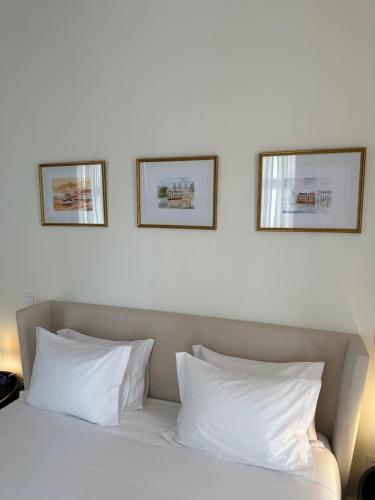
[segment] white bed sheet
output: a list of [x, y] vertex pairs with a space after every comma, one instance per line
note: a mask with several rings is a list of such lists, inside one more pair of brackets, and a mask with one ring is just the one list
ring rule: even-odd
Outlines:
[[321, 445], [313, 446], [313, 454], [317, 469], [317, 480], [313, 483], [292, 475], [244, 465], [227, 462], [172, 445], [161, 436], [175, 425], [179, 404], [149, 399], [143, 411], [125, 411], [120, 426], [105, 428], [71, 417], [32, 408], [18, 401], [0, 411], [0, 500], [7, 500], [229, 500], [336, 500], [341, 497], [337, 463], [331, 451]]

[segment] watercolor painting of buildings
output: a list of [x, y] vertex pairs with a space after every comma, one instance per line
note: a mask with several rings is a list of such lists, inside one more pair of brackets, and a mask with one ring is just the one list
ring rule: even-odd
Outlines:
[[282, 210], [283, 213], [298, 213], [321, 214], [329, 213], [332, 208], [333, 198], [333, 178], [328, 178], [314, 177], [308, 178], [304, 177], [300, 178], [284, 179]]
[[158, 208], [169, 209], [194, 209], [194, 200], [195, 186], [193, 181], [186, 177], [175, 177], [161, 180], [157, 188]]

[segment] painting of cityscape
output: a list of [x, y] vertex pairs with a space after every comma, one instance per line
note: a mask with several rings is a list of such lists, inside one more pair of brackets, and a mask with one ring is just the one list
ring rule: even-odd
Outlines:
[[364, 180], [366, 151], [365, 147], [341, 148], [271, 152], [259, 152], [257, 221], [256, 226], [258, 231], [299, 231], [360, 233], [362, 228], [362, 215]]
[[91, 178], [89, 178], [82, 180], [75, 178], [52, 178], [53, 202], [53, 209], [60, 211], [81, 210], [92, 211], [92, 197]]
[[210, 156], [170, 157], [152, 158], [137, 158], [136, 163], [137, 201], [137, 227], [148, 228], [193, 229], [216, 229], [217, 182], [218, 158], [215, 154]]
[[321, 214], [327, 213], [331, 210], [333, 199], [333, 178], [325, 178], [317, 177], [305, 178], [300, 178], [284, 179], [284, 184], [282, 206], [282, 213]]
[[195, 189], [194, 182], [186, 177], [175, 177], [160, 180], [157, 190], [158, 207], [168, 209], [194, 209], [194, 195]]

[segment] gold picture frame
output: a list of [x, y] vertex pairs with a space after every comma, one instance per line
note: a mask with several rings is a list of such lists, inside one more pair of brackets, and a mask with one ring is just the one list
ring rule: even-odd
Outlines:
[[[347, 148], [294, 150], [270, 152], [263, 152], [259, 153], [258, 176], [258, 191], [256, 226], [257, 231], [296, 232], [361, 233], [363, 207], [366, 147], [351, 147]], [[317, 172], [323, 173], [326, 177], [314, 177], [314, 167]], [[285, 161], [285, 157], [290, 157], [294, 166], [290, 166]], [[276, 157], [275, 164], [272, 167], [270, 157]], [[343, 207], [340, 221], [338, 206]], [[340, 175], [340, 183], [334, 178]], [[267, 170], [268, 179], [265, 179], [265, 170]], [[326, 225], [321, 224], [326, 216]], [[345, 195], [347, 195], [347, 203], [345, 208]], [[302, 187], [302, 191], [298, 192], [298, 186]], [[280, 189], [285, 190], [280, 197]], [[297, 170], [306, 173], [297, 174]], [[335, 195], [338, 201], [335, 205]], [[349, 223], [345, 224], [344, 217]], [[299, 178], [298, 175], [307, 175]], [[303, 225], [303, 221], [309, 222]]]
[[89, 161], [42, 163], [38, 165], [40, 200], [41, 226], [75, 226], [108, 227], [106, 175], [106, 165], [104, 160]]
[[[203, 155], [205, 156], [179, 157], [164, 157], [140, 158], [136, 160], [137, 221], [137, 227], [144, 228], [197, 229], [216, 230], [217, 226], [218, 155]], [[209, 194], [208, 199], [204, 198], [204, 187]], [[177, 188], [173, 189], [168, 187], [169, 183]], [[148, 183], [144, 182], [147, 176]], [[197, 175], [198, 172], [205, 175]]]

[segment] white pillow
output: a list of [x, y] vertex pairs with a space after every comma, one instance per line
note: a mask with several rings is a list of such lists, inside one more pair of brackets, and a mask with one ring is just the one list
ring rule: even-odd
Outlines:
[[143, 403], [148, 393], [149, 384], [148, 371], [148, 367], [151, 351], [155, 341], [152, 339], [129, 341], [113, 341], [94, 337], [86, 335], [71, 329], [63, 329], [56, 331], [59, 336], [86, 343], [111, 346], [129, 346], [132, 348], [128, 364], [120, 392], [120, 409], [130, 409], [134, 410], [143, 408]]
[[27, 393], [26, 402], [34, 407], [76, 416], [94, 423], [102, 425], [117, 425], [119, 420], [119, 389], [124, 377], [130, 353], [132, 347], [124, 346], [116, 347], [91, 345], [62, 338], [38, 326], [36, 330], [36, 354], [32, 374], [30, 387]]
[[[312, 380], [321, 380], [325, 362], [289, 362], [285, 363], [271, 362], [264, 362], [234, 357], [217, 353], [201, 345], [192, 345], [194, 355], [198, 358], [220, 368], [244, 373], [256, 376], [265, 377], [300, 378], [304, 378]], [[308, 436], [309, 440], [314, 441], [318, 440], [315, 428], [315, 421], [313, 420], [308, 430]]]
[[281, 471], [292, 472], [310, 478], [314, 477], [314, 464], [307, 435], [307, 429], [313, 417], [321, 385], [321, 381], [298, 378], [260, 378], [238, 372], [233, 372], [216, 367], [185, 353], [176, 353], [179, 388], [182, 405], [178, 418], [177, 429], [166, 434], [166, 439], [220, 458]]

